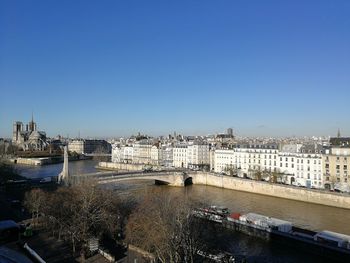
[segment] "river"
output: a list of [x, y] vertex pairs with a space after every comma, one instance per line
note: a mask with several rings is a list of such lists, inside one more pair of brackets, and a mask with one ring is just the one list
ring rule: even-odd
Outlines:
[[[350, 235], [350, 210], [343, 209], [319, 205], [284, 199], [224, 189], [208, 186], [195, 185], [184, 187], [156, 186], [153, 181], [125, 181], [104, 186], [107, 188], [114, 189], [122, 194], [143, 196], [141, 195], [154, 191], [159, 191], [176, 195], [185, 195], [196, 201], [200, 201], [212, 205], [226, 206], [232, 211], [242, 213], [253, 212], [290, 221], [297, 226], [313, 230], [329, 230]], [[234, 237], [226, 238], [226, 244], [232, 252], [249, 255], [251, 258], [251, 262], [321, 262], [320, 259], [315, 260], [315, 256], [303, 253], [294, 253], [293, 250], [287, 250], [278, 244], [273, 246], [268, 242], [238, 234]], [[32, 178], [55, 176], [62, 170], [62, 164], [56, 164], [40, 167], [22, 166], [16, 165], [19, 172], [24, 176]], [[95, 166], [97, 162], [90, 160], [71, 162], [69, 164], [70, 174], [76, 174], [87, 173], [96, 171]]]

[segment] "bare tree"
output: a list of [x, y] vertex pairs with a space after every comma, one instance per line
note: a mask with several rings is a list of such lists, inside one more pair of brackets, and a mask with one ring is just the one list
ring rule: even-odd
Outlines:
[[[76, 185], [69, 187], [60, 187], [57, 191], [47, 194], [44, 199], [44, 203], [49, 204], [42, 207], [43, 220], [47, 229], [60, 239], [68, 240], [72, 245], [72, 250], [74, 254], [80, 250], [82, 260], [84, 262], [88, 245], [91, 238], [95, 238], [99, 239], [105, 232], [113, 237], [117, 236], [117, 232], [121, 230], [120, 226], [123, 225], [119, 222], [122, 217], [118, 213], [119, 210], [117, 209], [118, 201], [112, 191], [101, 189], [93, 182], [89, 181], [84, 181]], [[28, 206], [33, 211], [39, 211], [40, 203], [39, 192], [32, 192], [28, 196], [27, 200]]]
[[277, 172], [273, 172], [271, 173], [270, 182], [275, 183], [282, 182], [283, 178], [284, 178], [284, 174], [282, 173]]
[[127, 242], [155, 255], [158, 261], [175, 263], [180, 262], [193, 262], [198, 250], [203, 250], [204, 244], [200, 236], [202, 232], [200, 228], [201, 224], [193, 214], [193, 207], [185, 199], [177, 198], [160, 194], [153, 194], [146, 197], [129, 219], [126, 230], [126, 238]]
[[238, 169], [231, 164], [227, 166], [226, 166], [224, 170], [225, 172], [226, 173], [230, 175], [231, 176], [237, 176], [238, 172]]
[[260, 167], [259, 169], [253, 171], [252, 173], [252, 177], [254, 180], [261, 181], [263, 175], [261, 169], [260, 171]]
[[44, 206], [45, 206], [47, 199], [47, 195], [43, 190], [39, 189], [34, 189], [29, 192], [26, 192], [25, 196], [24, 203], [25, 206], [32, 215], [32, 223], [34, 226], [38, 224], [39, 216], [42, 211]]
[[105, 155], [106, 154], [108, 154], [108, 150], [107, 148], [102, 146], [101, 144], [100, 146], [98, 146], [94, 152], [95, 155], [96, 153], [96, 156], [94, 156], [94, 160], [101, 162], [106, 162], [110, 161], [110, 157]]

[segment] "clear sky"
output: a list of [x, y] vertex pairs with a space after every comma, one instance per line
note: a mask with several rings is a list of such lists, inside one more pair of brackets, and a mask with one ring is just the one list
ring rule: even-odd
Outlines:
[[273, 136], [306, 135], [335, 135], [339, 126], [343, 135], [350, 135], [350, 1], [295, 0], [287, 1], [274, 0], [238, 1], [228, 0], [166, 1], [162, 0], [92, 1], [82, 0], [32, 1], [0, 0], [0, 137], [10, 137], [14, 120], [30, 121], [32, 111], [40, 129], [46, 131], [49, 136], [61, 135], [78, 136], [79, 130], [82, 136], [123, 136], [140, 131], [152, 135], [168, 134], [174, 131], [189, 134], [204, 134], [220, 132], [230, 126], [240, 135], [269, 135]]

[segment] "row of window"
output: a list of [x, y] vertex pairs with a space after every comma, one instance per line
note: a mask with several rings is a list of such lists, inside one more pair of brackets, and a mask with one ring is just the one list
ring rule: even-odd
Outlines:
[[[336, 159], [336, 161], [340, 161], [341, 160], [339, 156], [337, 156]], [[327, 155], [325, 160], [326, 160], [327, 163], [329, 161], [329, 157]], [[343, 157], [343, 160], [346, 161], [347, 161], [347, 157]]]
[[[347, 170], [348, 166], [347, 165], [343, 165], [343, 170]], [[325, 165], [326, 170], [327, 169], [331, 168], [330, 167], [328, 163], [326, 164]], [[336, 169], [339, 170], [341, 166], [340, 165], [336, 165]]]

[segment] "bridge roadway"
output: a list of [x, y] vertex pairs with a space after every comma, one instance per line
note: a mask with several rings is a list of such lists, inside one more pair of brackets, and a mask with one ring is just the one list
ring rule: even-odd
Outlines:
[[111, 157], [111, 154], [105, 153], [83, 153], [83, 155], [91, 157]]
[[192, 182], [192, 176], [185, 172], [181, 169], [182, 170], [160, 171], [145, 172], [135, 171], [130, 171], [118, 173], [114, 171], [98, 172], [94, 173], [77, 175], [73, 175], [73, 177], [78, 178], [78, 177], [83, 178], [92, 178], [97, 179], [99, 184], [113, 183], [114, 182], [128, 180], [154, 180], [158, 182], [174, 186], [183, 186]]

